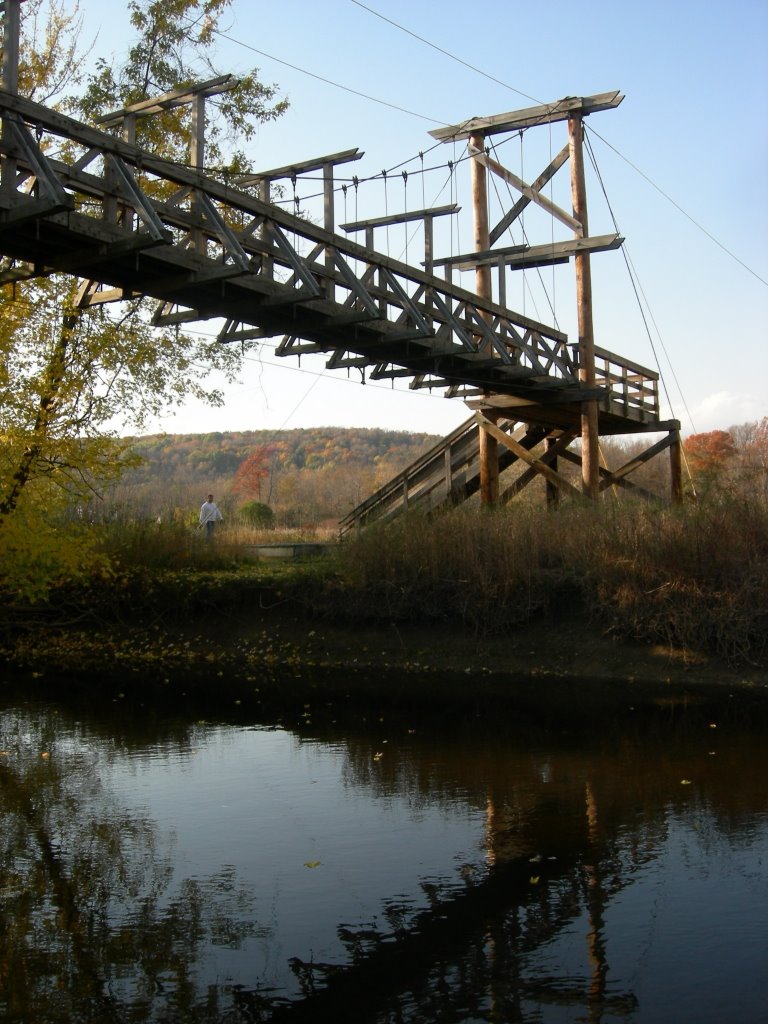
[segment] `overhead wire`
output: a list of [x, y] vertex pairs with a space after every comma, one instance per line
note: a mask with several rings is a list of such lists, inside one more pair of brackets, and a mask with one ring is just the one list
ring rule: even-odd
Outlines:
[[358, 0], [351, 0], [352, 3], [378, 18], [449, 58], [454, 61], [513, 92], [536, 103], [542, 103], [542, 101], [514, 87], [464, 60], [451, 52], [439, 46], [428, 39], [416, 33]]
[[[688, 407], [680, 384], [660, 332], [656, 324], [644, 293], [645, 307], [640, 297], [642, 290], [639, 283], [639, 278], [630, 259], [626, 246], [622, 245], [622, 253], [633, 290], [653, 354], [660, 373], [665, 395], [669, 406], [674, 415], [674, 405], [668, 390], [646, 315], [646, 306], [656, 329], [658, 338], [678, 390], [679, 395], [692, 426], [695, 431], [693, 418]], [[600, 170], [597, 164], [588, 134], [585, 131], [585, 147], [605, 200], [617, 235], [620, 234], [619, 226], [608, 195]]]
[[699, 230], [724, 252], [763, 284], [768, 285], [768, 280], [762, 277], [720, 241], [691, 215], [653, 180], [592, 127], [588, 130], [607, 146], [661, 195], [665, 199], [670, 203]]
[[430, 123], [447, 126], [447, 122], [409, 109], [335, 81], [259, 49], [218, 29], [213, 29], [214, 34], [227, 41], [240, 46], [252, 52], [321, 82], [369, 101]]
[[[708, 238], [723, 251], [763, 284], [768, 285], [768, 281], [759, 274], [717, 238], [692, 216], [648, 175], [594, 129], [589, 130], [613, 151]], [[551, 109], [553, 105], [537, 99], [475, 66], [390, 18], [389, 18], [358, 0], [349, 0], [352, 3], [399, 30], [476, 73], [490, 80], [506, 89]]]

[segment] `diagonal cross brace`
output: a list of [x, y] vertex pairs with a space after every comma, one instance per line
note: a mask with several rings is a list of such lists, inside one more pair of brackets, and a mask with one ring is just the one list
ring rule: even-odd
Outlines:
[[360, 280], [354, 273], [336, 249], [334, 255], [335, 263], [351, 293], [361, 302], [366, 312], [370, 315], [371, 319], [382, 319], [382, 314], [378, 305]]
[[323, 293], [306, 263], [291, 245], [282, 230], [276, 222], [272, 221], [270, 225], [270, 234], [296, 275], [302, 282], [312, 297], [318, 297]]
[[415, 304], [389, 268], [383, 265], [380, 269], [383, 277], [398, 300], [404, 312], [410, 315], [416, 327], [418, 334], [427, 337], [434, 337], [434, 333], [425, 320]]
[[64, 190], [40, 147], [22, 124], [10, 118], [4, 118], [4, 124], [29, 165], [51, 206], [58, 210], [73, 209], [74, 202], [71, 196]]
[[148, 198], [139, 187], [132, 173], [126, 164], [117, 155], [110, 153], [105, 153], [105, 159], [125, 191], [135, 211], [146, 227], [150, 237], [159, 242], [172, 243], [173, 239], [171, 234], [165, 227]]
[[204, 192], [200, 192], [197, 197], [208, 221], [213, 226], [213, 230], [219, 240], [232, 257], [235, 265], [245, 272], [251, 271], [252, 265], [247, 253], [230, 227], [226, 223], [219, 213], [209, 196]]
[[[524, 194], [489, 233], [489, 243], [492, 247], [505, 231], [520, 215], [529, 203], [535, 201], [531, 195]], [[566, 145], [557, 155], [548, 166], [530, 186], [530, 192], [538, 194], [543, 187], [554, 175], [569, 157], [569, 145]]]
[[583, 237], [584, 233], [582, 224], [572, 216], [548, 199], [538, 191], [530, 187], [520, 178], [512, 172], [477, 148], [470, 146], [469, 151], [470, 156], [514, 187], [530, 200], [540, 206], [575, 232], [578, 237]]

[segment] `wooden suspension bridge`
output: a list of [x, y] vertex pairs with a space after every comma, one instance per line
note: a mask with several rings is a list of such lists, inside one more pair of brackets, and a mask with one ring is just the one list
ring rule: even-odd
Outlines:
[[[619, 235], [589, 236], [582, 149], [583, 117], [619, 106], [620, 93], [566, 98], [555, 103], [467, 122], [430, 133], [439, 141], [467, 141], [471, 164], [475, 234], [473, 252], [444, 258], [434, 256], [434, 222], [458, 209], [454, 204], [336, 225], [334, 168], [364, 155], [354, 149], [224, 182], [205, 173], [205, 101], [238, 83], [226, 76], [116, 111], [91, 127], [17, 94], [20, 0], [3, 0], [3, 74], [0, 101], [0, 286], [60, 272], [80, 278], [79, 303], [83, 307], [146, 296], [159, 300], [153, 323], [167, 325], [213, 319], [223, 322], [219, 342], [255, 343], [277, 335], [281, 357], [326, 352], [328, 368], [357, 368], [374, 380], [407, 380], [413, 389], [429, 388], [464, 400], [475, 413], [463, 427], [348, 517], [341, 530], [420, 504], [454, 503], [479, 491], [484, 503], [507, 499], [535, 478], [545, 477], [550, 502], [577, 489], [558, 470], [558, 460], [576, 462], [582, 469], [582, 493], [595, 499], [608, 486], [633, 487], [629, 475], [652, 456], [670, 450], [672, 501], [682, 497], [679, 421], [660, 419], [657, 373], [593, 344], [590, 254], [620, 247]], [[506, 307], [506, 271], [572, 261], [576, 269], [579, 340]], [[484, 142], [489, 135], [566, 122], [568, 143], [530, 185], [491, 158]], [[182, 104], [192, 106], [189, 167], [160, 158], [135, 145], [136, 120]], [[323, 173], [323, 225], [317, 225], [270, 202], [273, 184], [311, 172]], [[543, 208], [572, 234], [564, 241], [501, 248], [494, 244], [531, 202]], [[375, 230], [401, 222], [421, 222], [425, 257], [417, 267], [375, 249]], [[598, 464], [599, 435], [662, 433], [662, 438], [619, 470], [609, 471]], [[495, 227], [488, 226], [487, 174], [499, 175], [521, 195]], [[566, 162], [570, 164], [573, 211], [564, 211], [544, 195], [544, 186]], [[499, 472], [515, 461], [526, 467], [513, 486], [500, 490]], [[475, 268], [474, 292], [454, 282], [454, 271]]]

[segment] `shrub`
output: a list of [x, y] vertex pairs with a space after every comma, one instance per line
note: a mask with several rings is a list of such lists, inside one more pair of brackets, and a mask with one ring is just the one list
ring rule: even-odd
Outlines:
[[275, 524], [275, 515], [272, 509], [267, 505], [256, 500], [252, 500], [245, 503], [237, 509], [237, 513], [238, 517], [247, 524], [255, 528], [268, 529], [273, 529]]

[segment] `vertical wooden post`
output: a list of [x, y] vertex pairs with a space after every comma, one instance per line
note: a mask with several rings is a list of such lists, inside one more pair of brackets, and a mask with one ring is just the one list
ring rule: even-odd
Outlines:
[[[4, 20], [2, 74], [2, 86], [5, 91], [15, 95], [18, 91], [18, 73], [21, 17], [20, 19], [20, 0], [5, 0], [4, 7]], [[7, 155], [3, 162], [2, 175], [2, 183], [5, 188], [15, 190], [16, 160]], [[4, 143], [8, 142], [6, 129], [3, 123], [2, 135]]]
[[678, 506], [682, 504], [683, 500], [682, 471], [682, 448], [679, 429], [669, 433], [674, 436], [674, 440], [670, 447], [670, 466], [671, 500], [672, 504]]
[[[332, 163], [324, 163], [323, 168], [324, 215], [324, 227], [329, 233], [333, 233], [335, 229], [334, 188], [333, 172], [334, 168]], [[334, 299], [335, 290], [333, 276], [335, 272], [334, 259], [334, 249], [330, 246], [325, 249], [325, 267], [329, 276], [326, 286], [326, 297]]]
[[[546, 498], [547, 506], [551, 508], [558, 508], [560, 501], [560, 490], [553, 482], [548, 479], [546, 481]], [[545, 440], [545, 449], [548, 451], [556, 445], [557, 441], [554, 437], [548, 436]], [[557, 471], [558, 467], [558, 462], [557, 457], [553, 457], [548, 463], [551, 469]]]
[[[271, 203], [271, 179], [268, 177], [261, 177], [258, 183], [258, 196], [259, 200], [267, 205]], [[274, 275], [274, 261], [271, 256], [264, 256], [262, 263], [262, 273], [265, 278], [269, 279], [273, 279]], [[265, 219], [260, 228], [260, 235], [262, 240], [271, 245], [272, 238], [268, 222]]]
[[[191, 105], [191, 119], [190, 162], [191, 167], [202, 170], [204, 166], [205, 154], [205, 95], [201, 93], [195, 96]], [[202, 230], [193, 228], [191, 232], [191, 248], [198, 252], [204, 250], [204, 239]], [[201, 206], [193, 192], [192, 209], [197, 216], [201, 216]]]
[[[595, 364], [590, 257], [588, 251], [574, 255], [575, 264], [579, 347], [579, 380], [585, 388], [595, 388]], [[581, 223], [581, 237], [588, 237], [588, 225], [586, 191], [583, 156], [583, 123], [581, 114], [577, 112], [570, 115], [568, 119], [569, 147], [573, 217]], [[598, 410], [596, 400], [582, 402], [581, 411], [582, 458], [582, 489], [584, 494], [593, 499], [597, 499], [599, 492]]]
[[3, 90], [13, 94], [17, 94], [18, 88], [18, 73], [20, 34], [20, 0], [4, 0], [4, 19], [2, 76]]
[[[473, 207], [474, 239], [474, 251], [485, 251], [490, 248], [489, 233], [487, 184], [487, 172], [485, 166], [474, 158], [471, 162], [471, 183]], [[475, 289], [477, 295], [482, 298], [492, 299], [491, 269], [489, 265], [477, 266]], [[484, 132], [473, 132], [469, 138], [469, 151], [476, 150], [484, 153]]]
[[[471, 183], [473, 207], [474, 247], [475, 251], [485, 251], [490, 249], [487, 192], [487, 171], [483, 164], [473, 159], [471, 163]], [[498, 499], [499, 488], [498, 445], [496, 439], [479, 426], [480, 499], [483, 505], [494, 504]], [[491, 269], [489, 265], [476, 267], [475, 291], [479, 297], [488, 299], [492, 297]], [[468, 139], [469, 149], [484, 152], [484, 132], [473, 132]], [[495, 422], [495, 416], [487, 410], [485, 414], [490, 421]]]
[[[498, 443], [496, 439], [480, 425], [479, 430], [480, 498], [482, 505], [493, 505], [498, 501], [499, 493], [499, 476]], [[483, 415], [494, 424], [500, 415], [492, 410], [484, 410]]]

